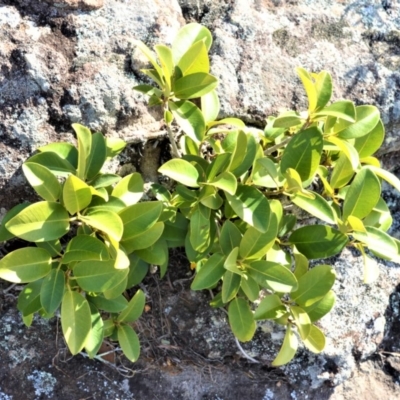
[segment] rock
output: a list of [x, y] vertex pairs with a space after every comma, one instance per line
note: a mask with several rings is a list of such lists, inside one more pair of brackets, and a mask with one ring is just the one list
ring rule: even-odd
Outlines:
[[[224, 2], [184, 0], [145, 0], [138, 2], [90, 0], [0, 0], [0, 190], [1, 214], [28, 196], [18, 169], [24, 160], [42, 144], [63, 140], [74, 141], [70, 125], [79, 122], [107, 135], [119, 136], [131, 142], [138, 142], [163, 136], [159, 110], [147, 107], [145, 98], [132, 90], [133, 86], [146, 80], [140, 72], [142, 60], [136, 57], [133, 41], [139, 38], [150, 46], [159, 43], [170, 44], [179, 28], [187, 21], [199, 20], [213, 32], [214, 43], [211, 52], [212, 71], [220, 80], [221, 116], [239, 116], [253, 126], [262, 126], [266, 117], [288, 109], [303, 109], [307, 106], [304, 92], [293, 68], [300, 65], [313, 71], [327, 70], [332, 73], [334, 84], [334, 99], [347, 98], [359, 104], [374, 104], [379, 108], [387, 131], [386, 141], [379, 154], [387, 156], [393, 171], [398, 167], [397, 153], [400, 149], [400, 140], [397, 134], [400, 128], [400, 54], [398, 50], [400, 42], [400, 3], [387, 1], [367, 2], [362, 0], [333, 2], [326, 0], [241, 0]], [[365, 360], [375, 352], [388, 326], [385, 312], [399, 275], [398, 269], [389, 264], [380, 264], [381, 278], [376, 285], [366, 286], [361, 283], [362, 269], [359, 257], [345, 251], [341, 257], [333, 261], [338, 274], [335, 290], [338, 296], [338, 303], [332, 314], [320, 322], [328, 337], [328, 346], [323, 354], [316, 356], [302, 350], [295, 361], [283, 369], [288, 379], [301, 387], [319, 387], [326, 381], [334, 385], [349, 379], [359, 360]], [[214, 359], [229, 356], [241, 357], [222, 314], [212, 310], [206, 311], [191, 325], [172, 308], [171, 315], [177, 325], [190, 330], [193, 339], [203, 334], [204, 355]], [[254, 341], [244, 346], [245, 350], [268, 365], [278, 350], [283, 333], [279, 328], [264, 323]], [[157, 169], [152, 165], [148, 169], [149, 179], [154, 179]], [[398, 202], [398, 198], [393, 197], [393, 208]], [[396, 217], [400, 222], [400, 213], [395, 209]]]

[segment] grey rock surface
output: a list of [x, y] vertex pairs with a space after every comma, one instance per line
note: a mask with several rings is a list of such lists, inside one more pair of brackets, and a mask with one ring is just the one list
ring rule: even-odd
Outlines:
[[[380, 110], [388, 133], [381, 154], [391, 153], [391, 169], [398, 169], [397, 153], [400, 149], [400, 1], [342, 0], [238, 0], [216, 1], [172, 0], [167, 2], [156, 0], [133, 2], [118, 0], [90, 1], [61, 1], [0, 0], [0, 205], [2, 212], [24, 199], [25, 191], [13, 196], [8, 193], [24, 185], [17, 168], [39, 146], [52, 141], [73, 140], [70, 124], [78, 121], [102, 133], [136, 141], [163, 136], [158, 110], [146, 108], [144, 97], [132, 90], [133, 85], [143, 82], [144, 77], [139, 72], [141, 60], [136, 58], [133, 41], [138, 38], [150, 45], [161, 43], [170, 44], [179, 28], [187, 21], [200, 21], [213, 32], [214, 42], [211, 53], [212, 71], [220, 80], [221, 116], [239, 116], [253, 126], [262, 126], [266, 117], [288, 109], [306, 108], [306, 98], [293, 68], [300, 65], [315, 72], [324, 69], [332, 72], [335, 88], [334, 99], [347, 98], [359, 104], [375, 104]], [[321, 325], [328, 334], [329, 342], [326, 351], [317, 357], [303, 351], [295, 362], [284, 369], [290, 380], [304, 386], [319, 387], [325, 380], [337, 384], [351, 376], [357, 359], [364, 359], [374, 353], [385, 333], [385, 312], [390, 294], [399, 280], [399, 270], [393, 266], [381, 264], [381, 277], [377, 285], [363, 286], [360, 259], [347, 252], [334, 264], [338, 274], [336, 289], [338, 303], [333, 314], [322, 321]], [[247, 352], [267, 362], [278, 350], [282, 332], [266, 325], [254, 342], [244, 347]], [[220, 346], [222, 336], [235, 349], [226, 326], [216, 316], [206, 339], [208, 348], [203, 351], [211, 358], [224, 356]], [[204, 331], [201, 325], [191, 327], [194, 335]]]

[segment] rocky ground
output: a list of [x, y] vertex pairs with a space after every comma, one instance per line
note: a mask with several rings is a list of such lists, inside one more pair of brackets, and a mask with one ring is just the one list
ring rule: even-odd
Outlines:
[[[142, 172], [149, 182], [157, 179], [157, 166], [168, 150], [157, 109], [147, 109], [144, 99], [130, 88], [142, 81], [140, 57], [134, 49], [133, 40], [140, 39], [149, 44], [170, 43], [178, 29], [186, 22], [199, 21], [213, 32], [212, 71], [220, 80], [221, 116], [239, 116], [252, 126], [261, 126], [265, 117], [285, 109], [305, 107], [305, 99], [293, 69], [297, 64], [316, 71], [326, 69], [333, 74], [336, 98], [347, 97], [359, 104], [375, 104], [380, 110], [388, 135], [380, 155], [385, 167], [399, 175], [400, 77], [400, 5], [399, 1], [261, 0], [199, 0], [143, 1], [132, 4], [127, 0], [0, 0], [0, 216], [17, 203], [33, 198], [20, 173], [20, 164], [42, 144], [73, 139], [70, 124], [80, 122], [107, 135], [122, 137], [131, 143], [119, 162]], [[259, 363], [248, 363], [238, 348], [227, 325], [225, 313], [208, 307], [209, 294], [189, 291], [191, 271], [181, 252], [173, 254], [166, 279], [159, 281], [156, 273], [147, 277], [143, 285], [147, 298], [147, 311], [136, 327], [142, 341], [142, 355], [138, 363], [132, 365], [118, 355], [102, 361], [91, 361], [79, 355], [71, 359], [66, 350], [57, 319], [49, 321], [35, 320], [31, 328], [25, 328], [15, 308], [19, 288], [0, 282], [0, 400], [33, 399], [255, 399], [400, 399], [400, 267], [389, 263], [379, 263], [381, 274], [377, 284], [366, 286], [361, 284], [362, 268], [359, 255], [345, 251], [341, 256], [327, 261], [335, 266], [338, 276], [335, 288], [338, 301], [333, 313], [322, 320], [321, 326], [329, 338], [324, 354], [313, 356], [301, 349], [295, 361], [285, 368], [272, 369], [270, 363], [279, 348], [282, 332], [268, 325], [260, 326], [254, 341], [242, 347]], [[395, 221], [390, 234], [400, 237], [400, 195], [385, 187], [385, 195]]]

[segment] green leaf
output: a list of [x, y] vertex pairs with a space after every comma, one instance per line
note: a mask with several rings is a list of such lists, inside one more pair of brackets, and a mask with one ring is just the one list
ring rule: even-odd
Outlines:
[[41, 242], [37, 242], [36, 245], [38, 247], [46, 250], [51, 256], [52, 257], [56, 257], [60, 255], [62, 251], [62, 247], [60, 242], [59, 240], [55, 240], [53, 241]]
[[61, 321], [62, 329], [66, 342], [71, 353], [75, 355], [81, 351], [85, 344], [90, 333], [91, 327], [91, 313], [89, 305], [86, 299], [80, 294], [74, 291], [67, 290], [63, 297], [61, 309]]
[[257, 320], [273, 319], [277, 319], [281, 317], [287, 313], [286, 307], [284, 305], [278, 295], [274, 294], [270, 294], [263, 298], [255, 311], [254, 315], [254, 319]]
[[307, 339], [310, 333], [311, 329], [311, 323], [310, 319], [308, 315], [302, 308], [297, 306], [291, 305], [290, 308], [291, 313], [294, 319], [294, 321], [298, 329], [300, 336], [303, 341]]
[[346, 100], [342, 100], [334, 103], [324, 108], [317, 112], [312, 115], [315, 118], [326, 116], [329, 116], [341, 119], [347, 121], [351, 122], [355, 122], [356, 114], [356, 110], [353, 102]]
[[144, 43], [139, 40], [138, 40], [134, 42], [137, 46], [151, 63], [155, 71], [155, 76], [151, 78], [156, 81], [156, 83], [162, 88], [164, 87], [164, 83], [162, 80], [163, 73], [160, 67], [157, 63], [153, 55], [153, 53]]
[[297, 66], [296, 71], [301, 80], [307, 95], [309, 105], [307, 110], [311, 113], [317, 109], [317, 101], [318, 99], [316, 90], [312, 77], [308, 71], [303, 68]]
[[135, 172], [131, 174], [124, 177], [114, 188], [111, 195], [120, 199], [128, 206], [138, 203], [141, 198], [142, 198], [144, 189], [144, 183], [142, 178], [140, 174]]
[[78, 144], [78, 160], [77, 175], [79, 179], [86, 180], [86, 174], [88, 163], [89, 156], [91, 151], [92, 141], [92, 134], [88, 128], [82, 125], [76, 123], [71, 125], [72, 126], [77, 136]]
[[326, 106], [330, 99], [332, 95], [332, 79], [330, 73], [326, 71], [321, 71], [317, 74], [312, 74], [315, 81], [315, 88], [317, 99], [316, 110], [319, 110]]
[[278, 354], [271, 364], [271, 365], [276, 367], [284, 365], [290, 362], [293, 358], [297, 350], [298, 346], [298, 341], [297, 337], [295, 333], [292, 329], [291, 325], [288, 325], [282, 346]]
[[81, 262], [74, 267], [74, 276], [80, 287], [84, 290], [90, 292], [104, 292], [119, 284], [128, 274], [128, 269], [114, 269], [114, 260], [104, 261], [91, 260]]
[[298, 133], [290, 140], [283, 153], [281, 161], [281, 170], [284, 174], [289, 167], [297, 171], [303, 181], [306, 181], [314, 175], [319, 165], [323, 147], [322, 131], [315, 127], [310, 128]]
[[0, 242], [6, 241], [11, 239], [15, 236], [12, 233], [7, 230], [5, 226], [9, 220], [13, 218], [15, 216], [21, 211], [30, 205], [30, 203], [26, 202], [25, 202], [15, 206], [7, 212], [5, 216], [3, 218], [0, 225]]
[[273, 245], [275, 241], [277, 234], [278, 228], [278, 224], [277, 219], [275, 214], [271, 213], [268, 226], [266, 232], [262, 233], [254, 228], [250, 226], [246, 231], [240, 243], [239, 255], [243, 259], [256, 259], [264, 256], [267, 252]]
[[336, 274], [332, 267], [325, 265], [318, 265], [310, 270], [299, 278], [298, 283], [298, 289], [290, 294], [291, 298], [298, 304], [303, 307], [307, 307], [320, 300], [331, 290], [336, 278]]
[[305, 274], [308, 270], [309, 266], [309, 262], [307, 258], [303, 254], [299, 253], [295, 253], [293, 254], [295, 261], [295, 267], [294, 274], [296, 277], [298, 279]]
[[230, 172], [226, 171], [215, 177], [212, 182], [207, 182], [207, 184], [223, 190], [233, 196], [235, 194], [237, 187], [237, 178]]
[[208, 123], [216, 120], [219, 114], [220, 108], [220, 103], [216, 90], [212, 90], [206, 94], [201, 97], [201, 109], [205, 121], [207, 125]]
[[86, 215], [78, 217], [82, 222], [97, 230], [102, 231], [110, 237], [117, 241], [121, 240], [123, 232], [123, 223], [119, 215], [111, 211], [101, 210], [95, 210]]
[[76, 170], [74, 166], [67, 160], [62, 158], [55, 153], [50, 151], [48, 151], [41, 153], [37, 154], [29, 158], [28, 162], [31, 163], [39, 164], [48, 169], [56, 176], [65, 177], [69, 176], [71, 174], [75, 174]]
[[[57, 156], [62, 159], [67, 161], [75, 170], [78, 163], [78, 151], [76, 147], [69, 143], [63, 142], [59, 143], [51, 143], [47, 145], [37, 148], [41, 153], [48, 152], [56, 153]], [[30, 161], [31, 159], [27, 160]]]
[[241, 284], [240, 289], [242, 289], [244, 293], [250, 301], [254, 302], [254, 301], [258, 300], [259, 296], [260, 288], [258, 284], [252, 277], [248, 276], [243, 276], [241, 280]]
[[37, 280], [30, 283], [23, 288], [18, 297], [17, 308], [22, 314], [24, 318], [33, 314], [41, 309], [42, 305], [40, 301], [40, 292], [42, 284], [42, 280]]
[[375, 106], [369, 105], [362, 105], [356, 107], [356, 122], [350, 125], [338, 133], [338, 137], [343, 139], [347, 139], [358, 138], [366, 135], [374, 129], [378, 123], [380, 119], [380, 115], [379, 111]]
[[226, 220], [223, 225], [220, 234], [219, 242], [221, 247], [221, 249], [224, 255], [228, 256], [235, 247], [239, 247], [240, 243], [242, 239], [242, 235], [239, 229], [230, 221]]
[[64, 255], [62, 259], [62, 264], [68, 264], [72, 262], [78, 261], [93, 260], [99, 260], [106, 261], [110, 258], [108, 250], [104, 243], [98, 239], [92, 236], [86, 235], [80, 235], [75, 237], [69, 242]]
[[49, 169], [45, 167], [40, 164], [29, 162], [25, 162], [22, 166], [23, 171], [26, 178], [30, 184], [39, 195], [41, 197], [45, 200], [50, 201], [56, 201], [59, 199], [61, 192], [61, 186], [58, 180], [55, 176]]
[[230, 304], [228, 309], [228, 313], [229, 323], [233, 333], [240, 341], [245, 342], [249, 341], [253, 338], [256, 328], [256, 324], [253, 318], [253, 314], [247, 301], [241, 298], [235, 298]]
[[107, 157], [107, 150], [106, 141], [102, 133], [94, 133], [92, 136], [92, 142], [89, 155], [88, 156], [85, 174], [88, 180], [92, 179], [99, 173], [105, 162]]
[[237, 190], [234, 196], [227, 193], [225, 193], [229, 204], [238, 216], [238, 217], [261, 232], [266, 232], [268, 228], [268, 223], [270, 216], [270, 209], [269, 202], [263, 194], [254, 187], [238, 184]]
[[207, 48], [203, 40], [201, 40], [193, 44], [182, 56], [177, 64], [177, 68], [179, 68], [180, 76], [184, 76], [192, 74], [201, 72], [205, 73], [209, 73], [210, 66], [209, 65], [209, 60]]
[[106, 138], [107, 154], [107, 159], [112, 158], [121, 153], [124, 148], [125, 148], [127, 143], [123, 140], [119, 138], [111, 137], [113, 138]]
[[211, 181], [214, 180], [217, 175], [227, 170], [228, 167], [230, 163], [231, 155], [230, 153], [221, 153], [223, 154], [218, 154], [209, 165], [206, 171], [207, 181]]
[[106, 312], [115, 313], [121, 312], [129, 304], [125, 297], [122, 294], [112, 299], [107, 299], [102, 296], [87, 296], [88, 301], [92, 304], [98, 309]]
[[159, 172], [180, 183], [186, 186], [193, 187], [199, 187], [197, 181], [199, 177], [199, 174], [196, 168], [189, 162], [185, 160], [181, 159], [172, 159], [163, 164], [158, 170]]
[[91, 190], [87, 184], [77, 177], [71, 174], [66, 180], [63, 187], [63, 200], [65, 207], [71, 215], [73, 215], [87, 207], [91, 203], [92, 197]]
[[141, 259], [135, 254], [130, 254], [128, 257], [130, 261], [129, 273], [128, 276], [127, 289], [128, 289], [142, 282], [147, 273], [149, 269], [149, 265], [145, 261]]
[[61, 303], [64, 294], [65, 280], [65, 272], [60, 269], [52, 269], [51, 271], [43, 280], [40, 293], [40, 301], [43, 307], [47, 313], [52, 314], [56, 311]]
[[265, 187], [270, 188], [275, 188], [282, 187], [284, 183], [284, 179], [282, 175], [278, 172], [277, 165], [270, 159], [266, 157], [263, 157], [256, 160], [252, 174], [253, 183], [256, 185]]
[[350, 162], [352, 167], [353, 171], [357, 170], [360, 163], [359, 156], [357, 150], [354, 148], [355, 147], [346, 141], [341, 139], [334, 136], [331, 136], [326, 138], [327, 141], [334, 144], [341, 152], [343, 152]]
[[340, 253], [341, 251], [348, 242], [347, 236], [335, 229], [328, 226], [318, 225], [311, 226], [304, 226], [294, 231], [289, 238], [289, 242], [295, 245], [300, 252], [310, 259], [326, 258]]
[[138, 360], [140, 353], [140, 344], [139, 339], [135, 331], [128, 325], [119, 325], [117, 328], [118, 336], [118, 340], [122, 350], [124, 354], [131, 362], [135, 362]]
[[307, 197], [300, 193], [297, 193], [295, 196], [291, 197], [291, 201], [296, 205], [309, 213], [314, 216], [325, 222], [332, 224], [336, 224], [334, 211], [327, 201], [323, 197], [313, 191], [314, 199]]
[[393, 220], [389, 209], [387, 205], [384, 200], [380, 197], [378, 202], [372, 211], [363, 221], [365, 226], [372, 226], [381, 230], [386, 231], [391, 227]]
[[150, 247], [158, 241], [162, 235], [164, 230], [164, 223], [160, 222], [156, 222], [152, 227], [148, 229], [144, 232], [132, 237], [127, 240], [122, 240], [121, 244], [125, 249], [129, 253], [138, 250], [145, 249]]
[[212, 75], [206, 73], [201, 72], [188, 75], [183, 77], [175, 81], [173, 88], [174, 94], [177, 98], [182, 99], [186, 99], [197, 98], [202, 96], [206, 94], [215, 89], [218, 84], [218, 79]]
[[379, 201], [381, 192], [381, 186], [379, 181], [375, 174], [370, 169], [364, 168], [357, 173], [348, 190], [343, 205], [343, 220], [345, 221], [349, 216], [353, 216], [362, 219], [369, 214]]
[[303, 306], [304, 311], [306, 311], [311, 321], [312, 322], [316, 321], [320, 319], [330, 312], [334, 305], [336, 301], [336, 297], [335, 293], [330, 289], [327, 294], [321, 299], [308, 306]]
[[354, 146], [358, 152], [360, 158], [364, 158], [370, 156], [376, 152], [381, 146], [384, 140], [385, 132], [384, 126], [381, 120], [379, 120], [375, 127], [367, 134], [361, 137], [355, 139]]
[[214, 286], [221, 279], [223, 275], [226, 271], [224, 267], [225, 256], [219, 253], [215, 253], [209, 258], [197, 273], [191, 285], [191, 290], [201, 290], [210, 288]]
[[89, 357], [90, 358], [94, 358], [98, 352], [103, 342], [104, 336], [104, 323], [98, 310], [93, 304], [89, 303], [91, 315], [91, 329], [87, 339], [85, 343], [85, 349]]
[[209, 246], [211, 241], [210, 228], [210, 210], [204, 206], [200, 204], [197, 209], [195, 209], [191, 216], [190, 221], [190, 241], [193, 249], [199, 252], [204, 252]]
[[158, 265], [160, 266], [161, 278], [165, 274], [166, 270], [162, 270], [162, 268], [166, 268], [167, 266], [169, 255], [168, 247], [166, 241], [162, 238], [161, 238], [151, 246], [145, 249], [136, 250], [136, 254], [145, 261], [150, 264]]
[[182, 100], [180, 101], [169, 101], [168, 103], [169, 107], [173, 114], [178, 124], [187, 135], [196, 143], [201, 142], [204, 137], [206, 127], [205, 122], [203, 115], [201, 111], [196, 105], [191, 102], [187, 100]]
[[116, 174], [110, 174], [106, 173], [108, 174], [103, 174], [97, 175], [91, 183], [91, 185], [95, 188], [109, 187], [117, 183], [121, 180], [120, 176]]
[[193, 44], [200, 41], [204, 42], [207, 50], [209, 50], [211, 46], [212, 42], [212, 36], [209, 30], [205, 27], [197, 23], [191, 23], [186, 25], [180, 29], [172, 44], [172, 49], [174, 61], [175, 64], [178, 64], [183, 55], [191, 48]]
[[150, 202], [141, 202], [137, 204], [134, 204], [122, 210], [119, 215], [123, 223], [123, 230], [122, 241], [126, 241], [135, 239], [138, 236], [142, 234], [155, 225], [159, 218], [163, 209], [163, 204], [159, 201], [154, 201]]
[[293, 111], [288, 111], [282, 114], [281, 114], [274, 120], [273, 124], [273, 128], [288, 128], [299, 125], [303, 123], [304, 123], [304, 119], [300, 117], [300, 116], [297, 112]]
[[164, 45], [155, 45], [154, 47], [160, 61], [161, 66], [164, 79], [169, 89], [171, 88], [171, 78], [174, 72], [174, 65], [172, 52], [170, 48]]
[[355, 172], [351, 163], [348, 157], [343, 153], [341, 153], [338, 159], [335, 164], [330, 180], [330, 184], [333, 189], [341, 188], [347, 184], [353, 176]]
[[136, 321], [142, 314], [144, 309], [145, 303], [145, 295], [142, 290], [139, 289], [129, 302], [127, 306], [120, 314], [117, 319], [118, 322], [124, 322], [128, 323]]
[[383, 179], [390, 184], [397, 190], [400, 191], [400, 181], [396, 176], [386, 170], [370, 165], [363, 167], [372, 171], [374, 174]]
[[326, 341], [324, 333], [317, 327], [315, 325], [311, 325], [310, 333], [309, 334], [306, 340], [302, 340], [307, 349], [317, 354], [321, 352], [322, 352], [325, 347]]
[[293, 273], [288, 268], [270, 261], [259, 260], [246, 265], [246, 271], [263, 287], [267, 287], [277, 292], [288, 293], [297, 289], [297, 280]]
[[226, 271], [223, 277], [222, 290], [222, 302], [227, 303], [235, 297], [241, 285], [241, 276], [228, 270], [229, 271]]
[[247, 144], [247, 137], [245, 133], [241, 130], [231, 132], [225, 140], [234, 140], [234, 146], [232, 150], [232, 155], [230, 161], [229, 168], [228, 166], [229, 171], [233, 171], [238, 168], [242, 164], [246, 154]]
[[167, 240], [169, 247], [183, 247], [185, 243], [185, 238], [188, 231], [188, 220], [181, 214], [177, 212], [176, 217], [174, 222], [170, 221], [165, 221], [164, 225], [163, 238]]
[[35, 242], [49, 241], [58, 239], [68, 232], [69, 228], [69, 216], [66, 210], [58, 203], [42, 201], [28, 206], [21, 211], [14, 217], [7, 222], [5, 228], [14, 235], [28, 241]]

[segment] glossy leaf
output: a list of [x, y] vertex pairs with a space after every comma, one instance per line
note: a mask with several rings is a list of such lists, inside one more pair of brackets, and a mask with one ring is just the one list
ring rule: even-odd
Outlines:
[[122, 244], [128, 253], [138, 250], [145, 249], [150, 247], [158, 241], [161, 237], [163, 233], [164, 229], [164, 223], [160, 222], [156, 222], [153, 226], [142, 233], [135, 236], [133, 236], [126, 240], [122, 240], [121, 244]]
[[22, 210], [30, 205], [31, 204], [27, 202], [16, 205], [11, 209], [10, 209], [3, 218], [0, 225], [0, 242], [6, 241], [11, 239], [15, 237], [11, 232], [6, 229], [6, 225], [8, 221], [12, 219], [15, 216]]
[[394, 175], [388, 171], [385, 170], [371, 165], [363, 167], [367, 168], [373, 172], [374, 174], [383, 179], [390, 184], [398, 191], [400, 192], [400, 180]]
[[270, 216], [270, 208], [269, 203], [263, 194], [254, 187], [239, 184], [235, 195], [226, 194], [227, 199], [229, 204], [235, 212], [241, 219], [261, 232], [266, 232], [268, 228], [268, 223]]
[[63, 187], [63, 200], [65, 207], [71, 215], [73, 215], [87, 207], [91, 203], [92, 197], [91, 190], [87, 184], [80, 179], [73, 175], [70, 175], [66, 180]]
[[102, 318], [97, 308], [93, 304], [89, 303], [91, 315], [91, 329], [87, 339], [85, 343], [85, 350], [89, 357], [90, 358], [94, 358], [98, 352], [103, 342], [104, 336], [104, 323]]
[[126, 308], [122, 311], [118, 317], [118, 322], [124, 322], [128, 323], [136, 321], [142, 314], [144, 309], [145, 303], [145, 295], [142, 290], [138, 290], [129, 302]]
[[309, 317], [307, 313], [300, 307], [292, 305], [290, 308], [291, 313], [294, 319], [294, 321], [298, 329], [300, 336], [303, 341], [307, 339], [310, 333], [311, 329], [311, 322]]
[[66, 177], [70, 175], [76, 173], [76, 168], [66, 159], [62, 158], [57, 154], [51, 151], [44, 151], [46, 152], [39, 153], [29, 158], [29, 163], [36, 163], [41, 165], [45, 167], [51, 171], [54, 175], [62, 177]]
[[199, 187], [197, 181], [199, 177], [199, 174], [197, 170], [192, 164], [185, 160], [181, 159], [173, 159], [168, 161], [160, 167], [158, 171], [163, 174], [176, 181], [186, 186], [193, 187]]
[[339, 132], [338, 135], [340, 138], [347, 139], [358, 138], [366, 135], [374, 129], [378, 123], [380, 119], [380, 115], [379, 111], [375, 106], [367, 105], [356, 106], [356, 122], [350, 125], [344, 129]]
[[17, 308], [22, 314], [23, 318], [33, 314], [41, 309], [42, 305], [40, 299], [40, 293], [42, 284], [42, 280], [37, 280], [24, 286], [18, 297]]
[[316, 321], [320, 319], [330, 312], [334, 306], [336, 301], [336, 297], [335, 293], [330, 289], [325, 296], [319, 300], [308, 306], [304, 306], [302, 307], [307, 313], [311, 321], [312, 322]]
[[329, 136], [331, 137], [326, 138], [327, 141], [334, 144], [348, 159], [351, 165], [353, 170], [356, 171], [358, 167], [360, 162], [358, 153], [354, 146], [349, 143], [346, 141], [341, 139], [334, 136]]
[[253, 318], [253, 314], [247, 301], [241, 298], [236, 298], [229, 303], [228, 313], [228, 317], [230, 326], [235, 336], [242, 342], [246, 342], [252, 339], [254, 335], [256, 328], [256, 324]]
[[166, 83], [169, 89], [171, 88], [171, 78], [174, 72], [174, 65], [172, 52], [170, 48], [164, 45], [159, 44], [154, 46], [154, 48], [157, 54], [160, 61], [162, 71], [165, 83]]
[[71, 125], [72, 126], [77, 136], [78, 146], [78, 158], [77, 177], [85, 181], [89, 157], [91, 151], [92, 141], [92, 135], [89, 129], [82, 125], [76, 123]]
[[334, 103], [326, 107], [315, 113], [313, 113], [313, 117], [320, 117], [329, 116], [342, 119], [343, 120], [351, 122], [355, 122], [356, 114], [356, 110], [353, 102], [346, 100], [342, 100]]
[[292, 328], [291, 325], [288, 325], [282, 346], [278, 354], [271, 364], [273, 366], [281, 366], [286, 364], [292, 360], [297, 350], [298, 346], [298, 341], [297, 337]]
[[[57, 143], [51, 143], [44, 146], [37, 148], [42, 153], [47, 152], [51, 152], [56, 154], [60, 158], [67, 161], [73, 168], [77, 169], [78, 159], [78, 151], [76, 147], [69, 143], [63, 142]], [[30, 161], [31, 159], [27, 160]]]
[[138, 360], [140, 353], [140, 344], [139, 339], [135, 331], [128, 325], [120, 325], [117, 327], [118, 339], [119, 343], [124, 354], [132, 363]]
[[82, 295], [75, 291], [67, 290], [63, 297], [61, 308], [61, 324], [63, 333], [68, 347], [72, 355], [78, 354], [84, 346], [90, 333], [91, 327], [91, 313], [89, 305], [86, 299]]
[[254, 320], [276, 319], [282, 317], [288, 311], [277, 294], [271, 294], [263, 298], [255, 311], [254, 316]]
[[26, 162], [22, 165], [22, 169], [26, 178], [35, 191], [45, 200], [50, 201], [56, 201], [59, 199], [61, 192], [61, 186], [58, 180], [55, 176], [49, 169], [45, 167], [40, 164], [30, 162]]
[[221, 231], [219, 241], [222, 251], [224, 255], [228, 256], [234, 248], [239, 247], [240, 243], [242, 239], [242, 235], [239, 229], [230, 221], [226, 220], [223, 225]]
[[214, 76], [207, 73], [200, 72], [189, 75], [183, 77], [175, 81], [173, 88], [174, 94], [177, 98], [182, 99], [189, 99], [201, 97], [216, 88], [218, 81]]
[[65, 272], [60, 269], [52, 269], [51, 271], [43, 280], [40, 293], [40, 301], [43, 307], [47, 313], [52, 314], [57, 310], [61, 303], [64, 294], [65, 280]]
[[348, 216], [353, 216], [362, 219], [369, 214], [379, 201], [381, 192], [381, 186], [379, 181], [373, 172], [368, 169], [364, 168], [357, 173], [348, 190], [343, 205], [343, 219], [346, 220]]
[[326, 341], [324, 333], [317, 327], [315, 325], [311, 325], [309, 334], [306, 340], [303, 339], [303, 342], [307, 349], [317, 354], [321, 352], [322, 352], [325, 347]]
[[300, 252], [310, 259], [326, 258], [338, 254], [348, 242], [347, 236], [335, 229], [328, 226], [318, 225], [311, 226], [306, 226], [299, 228], [293, 232], [289, 238], [289, 242], [295, 245]]
[[207, 208], [200, 204], [197, 209], [192, 213], [190, 220], [190, 241], [193, 249], [201, 253], [202, 252], [206, 251], [209, 246], [211, 241], [210, 230], [210, 212]]
[[212, 90], [206, 94], [201, 97], [201, 110], [203, 114], [205, 122], [207, 124], [212, 121], [216, 120], [219, 114], [220, 107], [220, 103], [216, 90]]
[[86, 224], [95, 229], [105, 233], [110, 237], [117, 241], [121, 239], [123, 232], [123, 223], [119, 215], [111, 211], [101, 210], [95, 210], [86, 215], [82, 216], [81, 215], [79, 219]]
[[336, 224], [334, 211], [327, 201], [321, 196], [317, 193], [313, 192], [314, 198], [312, 199], [299, 193], [292, 197], [291, 200], [294, 204], [316, 217], [325, 222], [332, 224]]
[[196, 105], [191, 102], [187, 100], [182, 100], [176, 102], [170, 101], [168, 104], [174, 116], [177, 123], [182, 129], [191, 139], [197, 143], [202, 141], [204, 137], [206, 127], [205, 122], [203, 115], [201, 111]]
[[353, 176], [355, 172], [351, 163], [347, 156], [343, 153], [341, 153], [338, 159], [335, 164], [330, 180], [330, 184], [333, 189], [340, 188], [346, 185], [350, 181]]
[[179, 68], [180, 74], [182, 76], [188, 75], [201, 72], [208, 73], [210, 68], [209, 64], [209, 60], [207, 48], [203, 40], [201, 40], [193, 44], [182, 56], [177, 64], [177, 68]]
[[379, 120], [375, 127], [367, 134], [363, 136], [356, 139], [354, 143], [354, 147], [355, 147], [359, 154], [360, 158], [364, 158], [370, 156], [376, 152], [381, 146], [383, 142], [385, 134], [385, 130], [383, 124], [381, 120]]
[[195, 278], [191, 285], [191, 290], [201, 290], [210, 288], [214, 286], [221, 278], [226, 271], [224, 267], [225, 257], [219, 253], [215, 253], [210, 257], [196, 274]]
[[142, 178], [140, 174], [135, 172], [131, 174], [124, 177], [114, 188], [111, 195], [120, 199], [128, 206], [135, 204], [139, 202], [143, 195], [143, 187], [144, 183]]
[[42, 201], [28, 206], [21, 211], [6, 223], [6, 229], [16, 236], [28, 241], [34, 242], [45, 241], [49, 241], [58, 239], [68, 232], [69, 228], [69, 216], [67, 212], [59, 203]]
[[220, 174], [216, 177], [210, 182], [208, 182], [208, 184], [225, 191], [226, 192], [233, 196], [235, 194], [237, 187], [237, 179], [231, 172], [225, 171]]
[[322, 135], [319, 129], [314, 126], [295, 135], [287, 145], [283, 153], [281, 163], [281, 170], [283, 174], [289, 167], [297, 171], [303, 181], [305, 181], [312, 177], [316, 171], [320, 162], [323, 145]]
[[248, 276], [242, 276], [240, 288], [242, 290], [249, 300], [253, 302], [259, 299], [259, 296], [260, 288], [258, 284], [252, 277]]
[[108, 250], [104, 243], [100, 240], [92, 236], [86, 235], [78, 235], [69, 242], [66, 250], [62, 260], [63, 264], [68, 264], [75, 261], [95, 260], [99, 260], [106, 261], [110, 258]]
[[128, 302], [124, 296], [120, 295], [115, 298], [111, 299], [107, 299], [100, 295], [98, 296], [87, 296], [88, 301], [92, 304], [95, 305], [97, 309], [112, 313], [116, 313], [120, 312], [126, 308], [128, 304]]
[[103, 165], [106, 160], [107, 154], [107, 150], [106, 141], [102, 133], [94, 133], [92, 136], [92, 142], [89, 155], [88, 156], [85, 175], [86, 175], [87, 179], [93, 179], [100, 171]]

